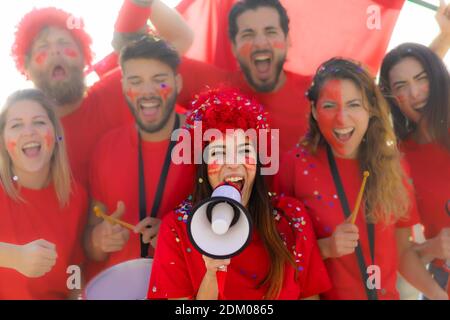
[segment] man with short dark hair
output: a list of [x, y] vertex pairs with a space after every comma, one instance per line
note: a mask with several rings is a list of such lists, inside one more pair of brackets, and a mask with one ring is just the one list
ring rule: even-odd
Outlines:
[[183, 60], [180, 71], [187, 83], [179, 98], [179, 103], [185, 105], [192, 95], [205, 85], [212, 85], [222, 82], [229, 83], [240, 88], [243, 92], [253, 95], [265, 106], [265, 110], [269, 112], [269, 122], [273, 129], [280, 129], [280, 137], [279, 146], [281, 154], [293, 147], [306, 132], [307, 128], [307, 117], [309, 106], [304, 94], [310, 83], [311, 78], [284, 70], [285, 63], [288, 49], [291, 44], [289, 36], [289, 18], [285, 9], [278, 0], [243, 0], [235, 3], [230, 12], [228, 19], [229, 37], [232, 46], [232, 50], [241, 70], [236, 72], [227, 72], [216, 67], [188, 59]]
[[246, 1], [237, 2], [232, 8], [229, 14], [229, 38], [232, 44], [233, 52], [247, 81], [255, 91], [269, 93], [277, 90], [284, 84], [286, 75], [283, 69], [287, 54], [287, 49], [290, 44], [289, 33], [289, 19], [286, 10], [278, 1], [268, 0], [250, 0]]
[[[289, 36], [289, 19], [285, 9], [278, 0], [243, 0], [236, 2], [229, 15], [229, 35], [234, 54], [243, 72], [230, 72], [222, 70], [212, 65], [185, 58], [180, 65], [180, 72], [184, 80], [184, 85], [177, 102], [184, 107], [189, 109], [189, 103], [195, 94], [202, 91], [207, 87], [213, 87], [219, 84], [224, 83], [238, 88], [245, 93], [255, 96], [265, 107], [269, 114], [269, 121], [273, 129], [280, 129], [280, 152], [289, 151], [306, 131], [309, 106], [304, 94], [310, 83], [310, 77], [294, 74], [283, 69], [290, 41]], [[142, 27], [140, 32], [145, 32]], [[139, 15], [143, 15], [142, 9]]]
[[106, 134], [96, 148], [91, 162], [90, 179], [90, 189], [93, 200], [92, 206], [97, 206], [105, 212], [114, 212], [112, 216], [123, 220], [135, 226], [134, 233], [117, 225], [113, 225], [92, 215], [85, 236], [85, 248], [91, 260], [98, 262], [90, 264], [88, 277], [110, 266], [124, 261], [141, 257], [153, 256], [161, 217], [185, 199], [192, 190], [194, 177], [194, 166], [187, 164], [178, 165], [172, 162], [171, 153], [176, 141], [171, 141], [172, 132], [184, 124], [185, 116], [176, 112], [175, 108], [177, 96], [182, 87], [181, 77], [178, 73], [179, 57], [176, 51], [168, 45], [165, 41], [151, 37], [145, 37], [123, 48], [120, 58], [123, 91], [135, 122], [116, 129]]

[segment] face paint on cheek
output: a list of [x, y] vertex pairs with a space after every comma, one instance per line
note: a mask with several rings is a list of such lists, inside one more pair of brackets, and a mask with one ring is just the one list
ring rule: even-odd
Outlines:
[[287, 49], [286, 48], [286, 43], [284, 42], [279, 41], [275, 41], [273, 44], [273, 48], [283, 50]]
[[325, 86], [323, 86], [319, 96], [323, 100], [329, 100], [337, 102], [340, 104], [342, 101], [342, 85], [341, 80], [337, 79], [331, 79], [326, 82]]
[[78, 53], [74, 49], [70, 48], [65, 48], [64, 51], [63, 51], [66, 56], [70, 58], [76, 58], [78, 57]]
[[46, 62], [48, 55], [48, 53], [46, 52], [41, 52], [39, 53], [38, 53], [34, 60], [37, 65], [42, 66]]
[[125, 94], [129, 98], [131, 102], [135, 102], [135, 99], [138, 94], [136, 94], [138, 93], [132, 90], [133, 89], [128, 89]]
[[7, 145], [7, 149], [10, 153], [14, 154], [15, 153], [15, 149], [17, 145], [17, 142], [14, 140], [8, 140], [6, 144]]
[[217, 160], [214, 160], [213, 163], [209, 164], [208, 165], [208, 175], [211, 176], [217, 174], [220, 170], [220, 166], [217, 162]]
[[46, 145], [46, 147], [50, 149], [53, 146], [54, 142], [54, 136], [52, 131], [48, 130], [44, 137]]
[[245, 168], [249, 171], [256, 171], [256, 159], [251, 156], [246, 156], [245, 159], [245, 165], [244, 163]]
[[399, 104], [403, 104], [406, 100], [404, 95], [402, 94], [398, 94], [400, 95], [395, 96], [397, 100], [397, 101]]
[[220, 172], [220, 167], [219, 165], [209, 164], [207, 169], [208, 173], [208, 179], [213, 187], [214, 188], [218, 182], [219, 184], [220, 182], [219, 176]]
[[164, 99], [162, 100], [167, 100], [167, 97], [173, 92], [173, 88], [168, 85], [163, 83], [164, 84], [161, 84], [159, 91], [160, 96]]
[[240, 56], [245, 57], [250, 57], [251, 53], [251, 45], [250, 43], [246, 43], [240, 47], [238, 51]]
[[[331, 146], [334, 150], [340, 152], [344, 146], [338, 139], [334, 136], [333, 129], [340, 124], [336, 121], [338, 116], [337, 113], [342, 111], [342, 87], [341, 80], [333, 79], [326, 82], [326, 84], [322, 88], [319, 97], [318, 105], [316, 110], [317, 116], [317, 120], [320, 130], [327, 141]], [[323, 108], [323, 102], [328, 101], [336, 103], [337, 105], [329, 109]]]
[[424, 93], [422, 94], [428, 101], [429, 93], [429, 84], [427, 83], [422, 83], [419, 88], [420, 91]]

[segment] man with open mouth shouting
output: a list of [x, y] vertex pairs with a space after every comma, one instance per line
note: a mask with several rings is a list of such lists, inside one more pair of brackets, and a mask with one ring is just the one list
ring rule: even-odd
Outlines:
[[[86, 186], [88, 178], [88, 163], [95, 146], [104, 133], [126, 122], [132, 122], [132, 118], [127, 110], [120, 84], [120, 72], [113, 73], [110, 77], [104, 77], [92, 87], [86, 89], [84, 71], [92, 62], [91, 37], [86, 33], [82, 19], [75, 24], [73, 15], [59, 9], [49, 8], [34, 9], [23, 17], [18, 25], [12, 51], [18, 70], [22, 73], [56, 103], [56, 113], [62, 123], [65, 131], [71, 168], [76, 179]], [[169, 9], [159, 1], [149, 1], [147, 11], [152, 11], [151, 17], [156, 17], [156, 28], [164, 31], [163, 37], [175, 44], [182, 53], [190, 44], [190, 29], [174, 11]], [[120, 43], [124, 44], [124, 33], [129, 40], [138, 30], [133, 29], [131, 16], [121, 12], [116, 25], [115, 40], [122, 39]], [[125, 0], [124, 6], [129, 6], [136, 2], [142, 3], [144, 1]]]
[[91, 262], [87, 270], [89, 278], [103, 269], [124, 261], [148, 256], [152, 257], [157, 240], [161, 216], [174, 207], [186, 197], [191, 190], [194, 173], [194, 166], [190, 164], [174, 164], [171, 155], [177, 141], [171, 141], [172, 133], [184, 123], [185, 116], [175, 111], [177, 95], [182, 86], [181, 78], [177, 71], [179, 60], [177, 52], [161, 39], [148, 36], [125, 47], [121, 52], [120, 60], [123, 77], [123, 89], [129, 108], [136, 122], [122, 126], [107, 133], [97, 146], [92, 158], [89, 183], [93, 206], [98, 206], [104, 211], [135, 226], [134, 232], [102, 220], [91, 214], [85, 238], [85, 247]]
[[[232, 8], [228, 17], [228, 36], [232, 46], [233, 53], [240, 67], [240, 71], [229, 73], [212, 66], [207, 65], [188, 59], [183, 60], [180, 71], [187, 83], [180, 96], [179, 103], [184, 104], [202, 87], [205, 82], [211, 85], [222, 82], [228, 83], [239, 88], [245, 93], [255, 96], [265, 107], [271, 116], [270, 124], [273, 129], [280, 129], [280, 152], [283, 153], [287, 151], [297, 143], [301, 136], [306, 133], [307, 123], [308, 104], [304, 94], [310, 82], [310, 77], [300, 75], [284, 70], [287, 53], [291, 42], [289, 34], [289, 18], [285, 9], [278, 0], [244, 0], [236, 3]], [[198, 77], [199, 73], [205, 77]]]

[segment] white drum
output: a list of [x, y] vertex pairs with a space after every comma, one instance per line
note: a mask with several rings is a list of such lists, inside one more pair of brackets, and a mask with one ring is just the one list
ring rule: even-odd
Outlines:
[[87, 284], [84, 294], [84, 298], [88, 300], [141, 300], [146, 299], [148, 291], [150, 277], [153, 259], [142, 258], [142, 259], [129, 260], [111, 267], [100, 273]]

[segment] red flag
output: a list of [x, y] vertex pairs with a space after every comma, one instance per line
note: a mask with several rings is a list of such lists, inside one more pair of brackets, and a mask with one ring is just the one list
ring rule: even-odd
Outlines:
[[[321, 63], [334, 56], [341, 56], [355, 59], [363, 62], [374, 71], [378, 71], [386, 50], [397, 19], [405, 0], [299, 0], [281, 0], [290, 18], [290, 35], [292, 42], [292, 46], [289, 51], [285, 68], [294, 72], [302, 74], [313, 74]], [[183, 0], [176, 9], [183, 15], [196, 34], [194, 44], [186, 55], [191, 58], [215, 64], [216, 66], [230, 70], [235, 70], [238, 66], [232, 54], [227, 31], [229, 10], [236, 0]]]

